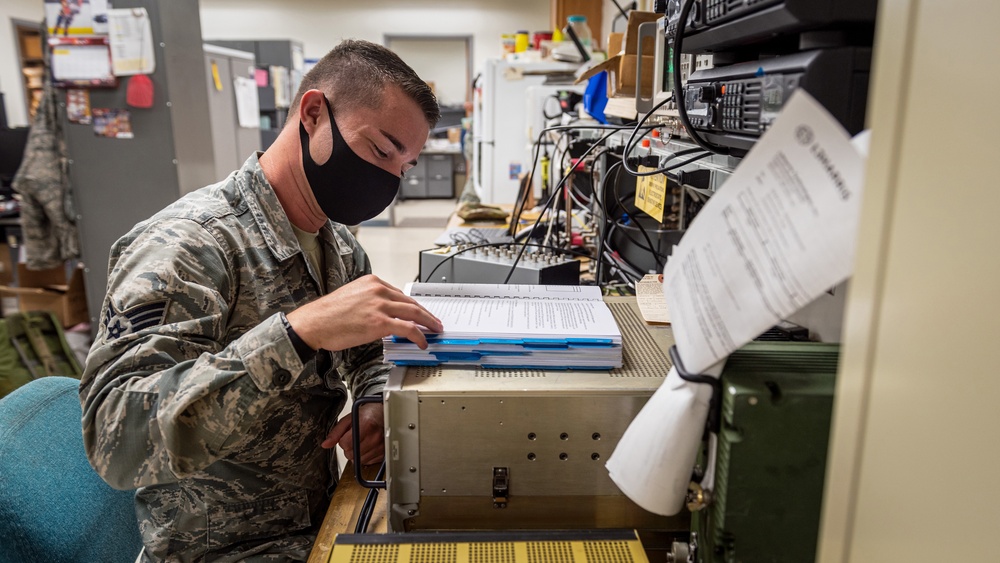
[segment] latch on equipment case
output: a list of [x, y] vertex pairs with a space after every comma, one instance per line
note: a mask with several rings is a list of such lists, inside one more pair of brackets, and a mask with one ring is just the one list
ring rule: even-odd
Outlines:
[[507, 467], [495, 467], [493, 470], [493, 483], [492, 487], [494, 508], [505, 508], [507, 504], [509, 492], [509, 475]]

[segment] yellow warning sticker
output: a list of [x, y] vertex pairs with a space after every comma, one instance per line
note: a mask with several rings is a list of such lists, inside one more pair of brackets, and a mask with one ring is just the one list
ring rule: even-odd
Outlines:
[[[667, 185], [667, 177], [663, 174], [657, 174], [648, 176], [637, 177], [635, 202], [635, 206], [657, 220], [662, 224]], [[648, 172], [656, 169], [649, 167], [639, 166], [639, 172]]]
[[213, 60], [211, 63], [211, 72], [215, 88], [218, 92], [223, 90], [223, 86], [221, 81], [218, 67], [217, 62]]

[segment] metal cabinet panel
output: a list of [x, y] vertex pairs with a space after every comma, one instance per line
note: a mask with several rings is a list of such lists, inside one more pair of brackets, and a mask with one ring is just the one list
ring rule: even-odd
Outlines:
[[440, 180], [428, 179], [426, 183], [426, 197], [453, 197], [454, 193], [453, 184], [450, 177], [448, 179]]
[[452, 175], [452, 159], [450, 155], [438, 154], [424, 156], [426, 160], [427, 173], [428, 179], [437, 180], [450, 180]]

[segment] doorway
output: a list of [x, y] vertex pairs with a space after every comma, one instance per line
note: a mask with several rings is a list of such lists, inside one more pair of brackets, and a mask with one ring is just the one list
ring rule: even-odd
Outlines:
[[14, 19], [12, 21], [16, 43], [24, 96], [29, 124], [33, 117], [42, 95], [44, 74], [44, 64], [42, 40], [42, 25], [36, 22]]

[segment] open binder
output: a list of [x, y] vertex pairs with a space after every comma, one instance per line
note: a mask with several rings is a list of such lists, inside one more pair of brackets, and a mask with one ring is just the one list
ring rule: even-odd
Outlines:
[[445, 328], [441, 334], [427, 333], [428, 349], [422, 350], [405, 338], [387, 337], [383, 342], [386, 361], [401, 365], [435, 365], [448, 364], [503, 368], [576, 369], [611, 369], [622, 365], [621, 333], [598, 288], [593, 286], [455, 284], [410, 283], [404, 291], [441, 320]]

